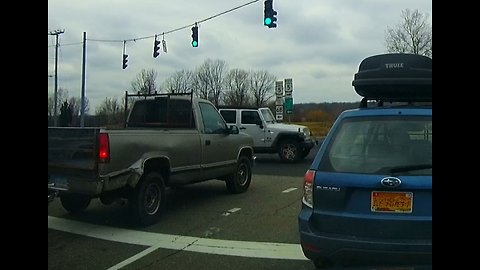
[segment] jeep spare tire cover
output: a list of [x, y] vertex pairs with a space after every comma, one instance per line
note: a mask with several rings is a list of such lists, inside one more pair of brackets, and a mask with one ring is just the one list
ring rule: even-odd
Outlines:
[[432, 101], [432, 59], [428, 57], [420, 55], [400, 53], [390, 53], [371, 56], [364, 59], [360, 64], [357, 72], [354, 76], [352, 83], [357, 94], [368, 99], [375, 99], [387, 101]]

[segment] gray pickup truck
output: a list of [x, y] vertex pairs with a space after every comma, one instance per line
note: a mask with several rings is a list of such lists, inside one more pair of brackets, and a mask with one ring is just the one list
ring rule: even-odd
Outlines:
[[149, 225], [155, 223], [165, 209], [166, 199], [166, 188], [183, 185], [214, 179], [225, 181], [227, 190], [232, 193], [241, 193], [247, 190], [251, 181], [254, 162], [253, 141], [252, 137], [244, 133], [240, 133], [237, 127], [228, 127], [215, 106], [207, 100], [194, 98], [192, 94], [169, 94], [135, 95], [126, 93], [126, 101], [133, 96], [137, 98], [126, 120], [125, 128], [111, 129], [96, 127], [48, 127], [48, 190], [49, 202], [59, 195], [63, 208], [72, 213], [84, 210], [93, 198], [99, 198], [101, 202], [107, 205], [119, 199], [127, 199], [129, 208], [138, 224]]

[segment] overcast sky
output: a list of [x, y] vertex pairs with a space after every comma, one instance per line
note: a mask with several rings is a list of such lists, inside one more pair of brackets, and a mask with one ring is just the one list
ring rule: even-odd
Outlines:
[[[64, 0], [48, 0], [48, 31], [65, 30], [59, 37], [58, 71], [58, 87], [68, 90], [70, 96], [81, 97], [82, 47], [83, 31], [87, 36], [86, 94], [90, 102], [90, 114], [95, 113], [95, 108], [107, 97], [122, 97], [142, 69], [153, 69], [158, 72], [157, 83], [160, 84], [173, 73], [182, 69], [193, 70], [208, 59], [225, 61], [229, 69], [238, 68], [249, 71], [266, 70], [279, 79], [292, 78], [294, 103], [347, 102], [357, 101], [361, 98], [353, 91], [351, 82], [361, 60], [368, 56], [386, 52], [385, 39], [385, 30], [400, 23], [402, 10], [409, 8], [428, 15], [430, 24], [432, 20], [432, 0], [274, 0], [274, 9], [278, 12], [277, 28], [269, 28], [263, 25], [263, 0], [258, 1], [199, 24], [199, 45], [196, 49], [191, 46], [191, 26], [165, 35], [168, 53], [161, 52], [157, 58], [152, 57], [154, 35], [181, 28], [252, 1], [252, 0], [85, 0], [78, 1]], [[53, 93], [55, 62], [55, 36], [48, 34], [48, 94]], [[127, 70], [122, 69], [123, 40], [138, 39], [125, 43], [129, 58]]]

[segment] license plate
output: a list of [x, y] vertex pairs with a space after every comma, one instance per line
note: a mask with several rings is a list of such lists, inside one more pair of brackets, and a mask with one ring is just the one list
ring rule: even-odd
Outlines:
[[50, 183], [53, 183], [53, 187], [58, 188], [56, 189], [61, 189], [68, 190], [68, 178], [64, 176], [53, 176], [55, 177], [51, 177], [49, 180]]
[[376, 191], [372, 191], [371, 196], [371, 212], [381, 212], [404, 213], [412, 213], [413, 197], [413, 192], [396, 192]]

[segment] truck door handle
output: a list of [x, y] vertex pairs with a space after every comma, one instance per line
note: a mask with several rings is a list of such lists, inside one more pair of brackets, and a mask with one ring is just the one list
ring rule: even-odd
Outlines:
[[210, 145], [211, 143], [211, 141], [209, 140], [205, 140], [205, 145]]
[[238, 129], [247, 129], [245, 127], [241, 127]]

